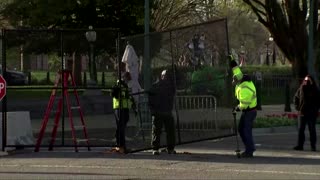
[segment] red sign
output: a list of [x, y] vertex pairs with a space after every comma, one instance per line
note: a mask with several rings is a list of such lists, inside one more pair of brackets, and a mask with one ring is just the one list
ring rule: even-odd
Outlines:
[[6, 94], [6, 82], [2, 75], [0, 75], [0, 102]]

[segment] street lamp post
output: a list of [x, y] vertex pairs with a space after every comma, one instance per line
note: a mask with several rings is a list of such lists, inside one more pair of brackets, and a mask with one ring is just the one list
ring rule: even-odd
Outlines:
[[270, 61], [269, 56], [270, 55], [269, 52], [269, 45], [272, 41], [273, 43], [273, 38], [274, 37], [270, 36], [266, 44], [267, 48], [266, 55], [266, 65], [269, 66], [270, 65]]
[[273, 47], [272, 60], [272, 65], [276, 65], [276, 51], [275, 44], [273, 41]]
[[97, 82], [97, 77], [96, 66], [94, 54], [94, 43], [96, 40], [96, 32], [94, 31], [92, 26], [89, 26], [89, 30], [85, 33], [86, 38], [88, 41], [90, 45], [90, 51], [89, 62], [88, 64], [89, 68], [90, 80], [93, 81]]
[[[24, 65], [24, 47], [22, 43], [20, 46], [20, 71], [24, 71], [24, 67], [23, 69]], [[20, 20], [19, 24], [21, 28], [23, 25], [23, 20]]]
[[[271, 36], [270, 35], [269, 39], [268, 39], [270, 44], [273, 43], [272, 52], [272, 65], [275, 65], [276, 61], [275, 63], [275, 58], [274, 54], [275, 52], [275, 48], [273, 40], [273, 37]], [[268, 55], [269, 57], [269, 54]]]
[[245, 46], [243, 45], [241, 45], [240, 50], [240, 56], [239, 60], [240, 66], [244, 66], [246, 62], [245, 61], [245, 55], [246, 51], [245, 50]]
[[267, 40], [266, 47], [266, 65], [269, 66], [269, 43]]

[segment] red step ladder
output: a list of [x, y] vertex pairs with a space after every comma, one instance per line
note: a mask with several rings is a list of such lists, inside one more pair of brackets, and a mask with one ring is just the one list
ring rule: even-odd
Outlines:
[[[34, 151], [39, 152], [40, 145], [44, 135], [48, 122], [49, 118], [55, 99], [57, 92], [58, 86], [60, 82], [63, 83], [62, 93], [59, 98], [57, 110], [55, 114], [55, 118], [51, 136], [51, 140], [49, 146], [49, 150], [53, 150], [53, 145], [55, 141], [56, 136], [62, 110], [63, 106], [63, 100], [65, 99], [71, 128], [72, 132], [72, 139], [74, 143], [75, 152], [78, 152], [78, 147], [77, 143], [81, 141], [85, 141], [90, 152], [90, 149], [87, 131], [84, 120], [79, 100], [79, 98], [76, 88], [75, 90], [76, 85], [72, 74], [70, 70], [63, 70], [59, 72], [58, 71], [55, 81], [54, 89], [53, 89], [48, 103], [42, 123]], [[77, 140], [75, 132], [75, 127], [74, 122], [71, 111], [76, 108], [80, 114], [81, 124], [81, 128], [83, 131], [85, 139]], [[76, 100], [76, 107], [70, 107], [70, 102], [68, 90], [68, 86], [69, 78], [70, 78]], [[64, 80], [61, 82], [62, 78]]]

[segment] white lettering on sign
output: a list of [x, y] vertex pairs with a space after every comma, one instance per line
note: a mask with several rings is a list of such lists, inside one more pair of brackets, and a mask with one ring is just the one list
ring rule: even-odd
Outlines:
[[4, 83], [0, 83], [0, 93], [1, 93], [5, 86]]

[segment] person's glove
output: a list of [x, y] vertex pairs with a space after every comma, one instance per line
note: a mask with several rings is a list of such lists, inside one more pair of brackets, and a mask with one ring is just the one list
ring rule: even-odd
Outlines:
[[230, 67], [232, 68], [238, 65], [233, 56], [234, 55], [229, 55], [228, 58], [230, 62]]
[[115, 98], [119, 98], [120, 94], [120, 88], [118, 86], [114, 86], [111, 90], [111, 96]]
[[233, 61], [234, 59], [233, 55], [232, 54], [228, 55], [228, 57], [229, 61]]
[[240, 110], [239, 106], [237, 104], [237, 106], [233, 108], [233, 112], [239, 112]]
[[138, 114], [138, 113], [137, 109], [133, 109], [135, 116], [139, 115]]
[[136, 103], [133, 102], [131, 107], [132, 107], [133, 112], [134, 110], [135, 115], [139, 114], [138, 113]]

